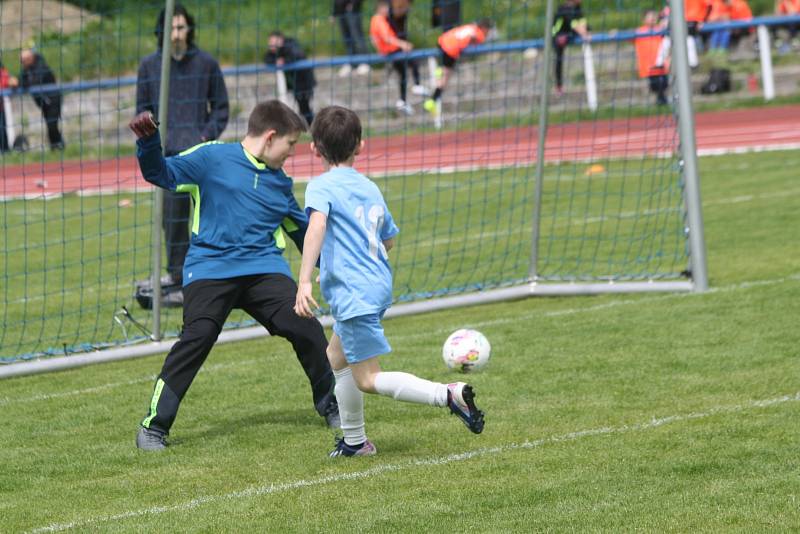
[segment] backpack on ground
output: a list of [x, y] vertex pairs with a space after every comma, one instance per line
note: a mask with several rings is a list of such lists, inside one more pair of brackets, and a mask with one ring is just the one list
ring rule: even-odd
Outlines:
[[731, 72], [727, 69], [711, 69], [707, 82], [702, 85], [701, 90], [701, 94], [717, 94], [731, 91]]

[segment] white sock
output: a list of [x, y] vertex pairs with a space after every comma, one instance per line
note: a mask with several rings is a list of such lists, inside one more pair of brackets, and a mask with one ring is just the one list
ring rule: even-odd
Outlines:
[[342, 431], [346, 445], [356, 445], [362, 443], [366, 440], [364, 413], [364, 400], [363, 393], [359, 390], [353, 377], [351, 368], [347, 367], [338, 371], [334, 370], [335, 382], [334, 392], [337, 398]]
[[403, 401], [444, 407], [447, 403], [447, 385], [429, 381], [404, 372], [380, 372], [375, 377], [375, 389], [379, 394]]

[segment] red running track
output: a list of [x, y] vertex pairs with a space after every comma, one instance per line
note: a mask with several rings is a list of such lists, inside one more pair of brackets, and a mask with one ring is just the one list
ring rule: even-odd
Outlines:
[[[365, 150], [358, 160], [359, 171], [372, 176], [465, 170], [475, 168], [525, 166], [535, 163], [538, 137], [536, 128], [526, 127], [466, 132], [435, 132], [410, 136], [403, 135], [367, 139]], [[608, 120], [555, 125], [549, 128], [545, 157], [546, 161], [601, 161], [607, 158], [629, 158], [670, 154], [676, 143], [676, 128], [669, 117], [643, 117], [626, 120]], [[88, 194], [146, 190], [151, 187], [143, 180], [133, 157], [97, 161], [67, 161], [43, 164], [2, 167], [0, 199], [33, 198], [79, 192]], [[696, 116], [696, 135], [700, 155], [749, 151], [800, 148], [800, 106], [775, 107], [701, 113]], [[305, 143], [287, 163], [286, 170], [299, 181], [321, 173], [322, 168]]]

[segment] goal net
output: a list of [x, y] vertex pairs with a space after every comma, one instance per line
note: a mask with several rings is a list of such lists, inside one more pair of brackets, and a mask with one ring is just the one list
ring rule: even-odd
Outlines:
[[[561, 90], [553, 85], [554, 64], [544, 64], [544, 48], [553, 31], [546, 27], [544, 2], [411, 2], [404, 28], [415, 49], [408, 56], [383, 57], [368, 43], [346, 42], [342, 29], [353, 20], [330, 17], [328, 2], [301, 0], [270, 2], [190, 0], [183, 3], [194, 19], [193, 42], [220, 62], [228, 94], [229, 114], [220, 140], [233, 143], [244, 136], [248, 116], [256, 102], [279, 97], [299, 110], [296, 72], [313, 68], [316, 83], [310, 103], [313, 111], [332, 103], [353, 108], [362, 119], [367, 147], [355, 165], [379, 185], [401, 230], [392, 256], [396, 307], [517, 287], [590, 284], [622, 288], [629, 282], [654, 287], [661, 282], [689, 283], [690, 260], [676, 112], [671, 87], [666, 87], [667, 104], [660, 105], [639, 72], [633, 34], [647, 7], [657, 9], [661, 2], [585, 1], [582, 6], [593, 35], [590, 47], [574, 41], [563, 48]], [[47, 63], [55, 80], [37, 79], [18, 89], [3, 84], [5, 146], [0, 161], [0, 261], [2, 265], [0, 357], [4, 363], [125, 346], [149, 339], [153, 318], [134, 298], [136, 283], [152, 277], [153, 255], [166, 253], [153, 247], [153, 191], [137, 171], [134, 137], [126, 127], [136, 110], [137, 66], [158, 48], [154, 30], [163, 1], [58, 3], [43, 1], [0, 3], [3, 66], [10, 76], [21, 79], [20, 57], [30, 52]], [[431, 26], [435, 7], [444, 25], [465, 24], [487, 16], [496, 26], [485, 43], [471, 47], [462, 55], [442, 95], [440, 122], [424, 106], [443, 73], [437, 41], [444, 29]], [[263, 62], [274, 30], [296, 40], [307, 58], [280, 68]], [[322, 170], [304, 142], [285, 168], [294, 179], [301, 206], [306, 181]], [[175, 337], [181, 326], [181, 308], [163, 307], [159, 321], [165, 337]], [[359, 22], [366, 36], [375, 2], [364, 2]], [[248, 316], [236, 312], [225, 330], [254, 325]], [[396, 64], [407, 62], [407, 86], [403, 103]], [[544, 76], [548, 76], [545, 139], [541, 135]], [[286, 254], [296, 274], [300, 255], [288, 247]], [[57, 98], [60, 108], [57, 117], [44, 109]], [[63, 146], [52, 137], [54, 124], [63, 138]], [[391, 8], [401, 10], [407, 2], [394, 0]]]

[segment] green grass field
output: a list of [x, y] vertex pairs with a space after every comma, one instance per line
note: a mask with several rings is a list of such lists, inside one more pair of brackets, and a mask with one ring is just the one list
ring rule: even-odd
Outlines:
[[797, 151], [707, 158], [700, 160], [711, 290], [703, 294], [667, 294], [531, 299], [388, 320], [384, 325], [395, 352], [383, 361], [384, 369], [410, 371], [441, 382], [460, 378], [446, 371], [439, 355], [441, 343], [453, 329], [468, 326], [483, 330], [494, 347], [488, 369], [469, 378], [487, 415], [486, 431], [475, 437], [443, 410], [373, 397], [367, 398], [367, 431], [380, 452], [374, 458], [330, 461], [326, 456], [334, 440], [310, 406], [310, 394], [288, 343], [277, 338], [217, 346], [184, 401], [172, 435], [172, 447], [162, 454], [142, 454], [133, 447], [136, 427], [145, 410], [163, 355], [51, 374], [3, 380], [0, 407], [7, 423], [0, 439], [0, 505], [1, 531], [204, 532], [438, 532], [627, 531], [668, 532], [795, 532], [800, 524], [800, 462], [797, 454], [800, 377], [800, 260], [797, 253]]

